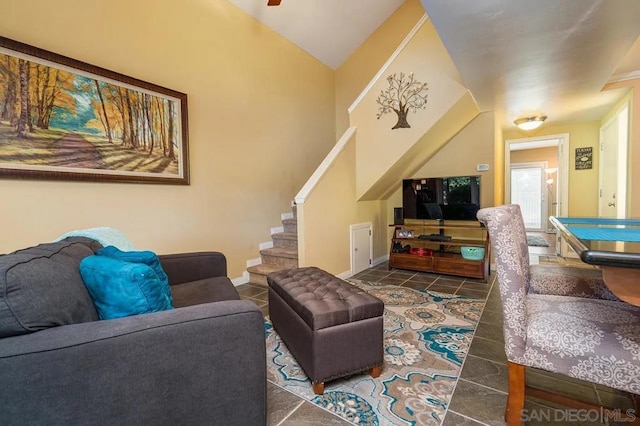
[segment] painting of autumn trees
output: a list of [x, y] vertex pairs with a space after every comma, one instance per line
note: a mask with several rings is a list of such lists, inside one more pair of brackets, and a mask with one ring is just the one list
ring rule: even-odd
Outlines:
[[[74, 62], [75, 68], [55, 62], [57, 55], [5, 39], [0, 38], [0, 176], [25, 177], [24, 172], [47, 178], [47, 172], [53, 172], [57, 179], [69, 174], [75, 179], [82, 179], [83, 173], [91, 176], [90, 180], [131, 181], [146, 181], [161, 183], [188, 183], [186, 155], [186, 95], [133, 79], [136, 84], [129, 84], [124, 76], [63, 57], [58, 62]], [[21, 47], [30, 53], [38, 52], [40, 57], [30, 55], [7, 48], [7, 44], [12, 48]], [[88, 68], [99, 73], [87, 72], [82, 68]]]

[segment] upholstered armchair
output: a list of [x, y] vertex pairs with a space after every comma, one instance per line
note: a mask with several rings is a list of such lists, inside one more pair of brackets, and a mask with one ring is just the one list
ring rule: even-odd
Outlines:
[[506, 353], [508, 360], [509, 392], [505, 415], [508, 425], [522, 425], [522, 411], [524, 406], [525, 394], [553, 401], [576, 408], [595, 407], [590, 404], [529, 386], [525, 382], [525, 366], [549, 371], [636, 394], [640, 393], [640, 308], [620, 301], [551, 294], [534, 294], [544, 289], [544, 283], [538, 281], [536, 290], [532, 286], [525, 230], [519, 206], [514, 204], [483, 209], [478, 212], [478, 219], [487, 226], [495, 259], [504, 319], [503, 329]]

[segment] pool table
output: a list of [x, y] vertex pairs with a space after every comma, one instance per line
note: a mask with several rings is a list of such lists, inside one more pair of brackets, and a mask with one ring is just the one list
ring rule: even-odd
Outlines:
[[550, 221], [562, 237], [576, 253], [583, 262], [596, 266], [602, 270], [605, 283], [616, 296], [629, 303], [640, 306], [640, 219], [583, 218], [571, 217], [557, 217], [550, 216]]

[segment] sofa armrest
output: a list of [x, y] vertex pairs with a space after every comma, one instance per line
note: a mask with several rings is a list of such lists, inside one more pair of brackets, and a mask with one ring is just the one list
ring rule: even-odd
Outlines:
[[4, 338], [0, 347], [0, 399], [3, 407], [0, 411], [0, 425], [29, 424], [67, 425], [72, 424], [112, 425], [117, 424], [151, 424], [155, 425], [192, 424], [258, 425], [266, 423], [266, 367], [264, 319], [256, 305], [247, 301], [225, 301], [118, 319], [61, 326], [26, 335]]
[[187, 253], [160, 255], [159, 258], [162, 266], [168, 276], [170, 284], [174, 285], [220, 276], [227, 276], [227, 269], [226, 258], [223, 253], [217, 252], [195, 252], [191, 253]]

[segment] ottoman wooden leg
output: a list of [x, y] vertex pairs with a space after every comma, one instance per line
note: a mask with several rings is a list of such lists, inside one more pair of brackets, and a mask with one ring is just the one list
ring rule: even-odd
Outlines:
[[317, 395], [322, 395], [324, 390], [324, 382], [313, 382], [312, 384], [314, 393]]
[[376, 378], [379, 377], [382, 371], [382, 365], [378, 366], [376, 366], [371, 369], [369, 374], [372, 378]]

